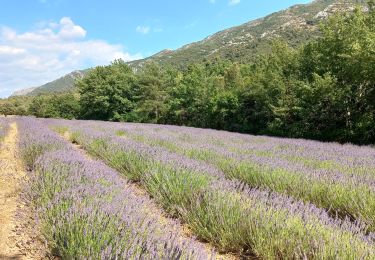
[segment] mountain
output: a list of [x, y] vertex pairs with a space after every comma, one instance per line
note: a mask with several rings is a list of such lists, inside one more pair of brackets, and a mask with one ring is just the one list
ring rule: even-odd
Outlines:
[[363, 4], [367, 1], [349, 0], [344, 1], [326, 0], [317, 0], [307, 4], [296, 5], [287, 9], [269, 15], [263, 18], [221, 31], [206, 38], [201, 41], [195, 42], [184, 46], [176, 50], [165, 50], [145, 59], [130, 62], [131, 66], [140, 67], [145, 63], [150, 61], [172, 66], [183, 67], [190, 63], [198, 62], [219, 57], [239, 62], [247, 62], [253, 60], [256, 56], [270, 49], [271, 39], [280, 38], [288, 42], [293, 46], [298, 46], [315, 37], [319, 36], [319, 26], [320, 22], [332, 14], [341, 11], [353, 10], [356, 4]]
[[37, 88], [38, 87], [32, 87], [30, 88], [18, 90], [14, 92], [13, 93], [11, 96], [23, 96], [28, 94]]
[[[84, 77], [84, 75], [90, 70], [83, 70], [79, 71], [74, 71], [58, 79], [35, 88], [25, 94], [32, 96], [33, 96], [41, 94], [50, 93], [55, 93], [68, 91], [73, 89], [75, 81]], [[15, 95], [15, 93], [12, 94]]]
[[[162, 65], [168, 65], [180, 68], [186, 67], [189, 63], [200, 62], [206, 60], [214, 59], [218, 57], [239, 62], [248, 62], [254, 60], [260, 54], [267, 52], [273, 39], [278, 38], [285, 40], [293, 46], [297, 46], [319, 36], [319, 23], [332, 14], [343, 11], [353, 10], [356, 4], [364, 4], [367, 0], [316, 0], [308, 4], [296, 5], [284, 10], [274, 13], [262, 18], [234, 27], [216, 33], [200, 41], [188, 44], [176, 50], [169, 50], [167, 49], [147, 58], [130, 62], [128, 64], [135, 69], [142, 67], [146, 62], [156, 62]], [[27, 95], [36, 95], [42, 93], [61, 92], [73, 89], [74, 81], [78, 78], [82, 78], [89, 70], [75, 71], [61, 78], [34, 89]]]

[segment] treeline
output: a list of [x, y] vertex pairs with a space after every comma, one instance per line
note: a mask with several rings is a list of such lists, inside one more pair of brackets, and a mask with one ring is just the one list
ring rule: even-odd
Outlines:
[[[119, 59], [110, 65], [95, 68], [84, 78], [76, 83], [80, 95], [70, 94], [49, 97], [45, 101], [42, 96], [31, 101], [29, 112], [38, 116], [58, 117], [171, 124], [230, 130], [249, 133], [308, 138], [329, 141], [362, 143], [375, 143], [375, 14], [374, 5], [370, 1], [368, 10], [357, 9], [353, 12], [332, 16], [321, 28], [321, 37], [297, 49], [289, 47], [286, 43], [275, 41], [271, 52], [248, 64], [240, 64], [219, 60], [213, 60], [191, 65], [182, 70], [160, 66], [156, 64], [145, 64], [142, 68], [135, 72]], [[55, 109], [48, 109], [49, 105]]]
[[61, 118], [70, 119], [79, 118], [80, 112], [79, 97], [79, 93], [71, 93], [46, 94], [35, 96], [19, 96], [11, 97], [7, 99], [0, 100], [0, 114], [7, 115], [31, 115], [39, 117], [48, 118]]

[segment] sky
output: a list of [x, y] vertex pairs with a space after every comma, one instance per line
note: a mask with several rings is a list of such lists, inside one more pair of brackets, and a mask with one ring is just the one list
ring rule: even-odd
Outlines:
[[302, 4], [310, 2], [309, 0], [161, 0], [149, 0], [0, 0], [0, 98], [9, 96], [13, 91], [41, 85], [58, 78], [72, 71], [100, 65], [105, 65], [118, 58], [128, 61], [147, 57], [164, 49], [176, 49], [186, 44], [200, 40], [218, 31], [256, 19], [296, 4]]

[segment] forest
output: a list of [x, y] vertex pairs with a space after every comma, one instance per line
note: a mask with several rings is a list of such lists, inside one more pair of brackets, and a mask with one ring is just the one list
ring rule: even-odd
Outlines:
[[334, 15], [321, 25], [321, 37], [299, 47], [291, 47], [285, 42], [274, 39], [270, 51], [247, 63], [239, 63], [216, 58], [190, 65], [182, 69], [161, 66], [156, 63], [149, 63], [135, 69], [130, 67], [122, 60], [116, 60], [107, 66], [100, 66], [93, 69], [81, 80], [76, 81], [74, 92], [34, 96], [14, 97], [0, 101], [0, 114], [33, 115], [39, 117], [54, 118], [106, 120], [111, 121], [167, 124], [219, 129], [261, 135], [267, 135], [364, 144], [375, 144], [375, 6], [371, 0], [366, 11], [359, 7], [354, 11]]

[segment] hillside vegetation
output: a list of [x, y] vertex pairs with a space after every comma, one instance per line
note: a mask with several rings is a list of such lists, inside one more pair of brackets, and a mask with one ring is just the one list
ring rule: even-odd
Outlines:
[[[39, 96], [32, 100], [28, 112], [41, 117], [59, 117], [172, 124], [221, 129], [250, 133], [309, 138], [330, 141], [365, 143], [375, 143], [375, 18], [374, 3], [370, 1], [367, 8], [359, 8], [331, 16], [320, 28], [320, 36], [299, 47], [294, 47], [280, 39], [272, 41], [271, 51], [261, 55], [253, 62], [241, 63], [219, 58], [189, 65], [185, 70], [152, 62], [145, 64], [135, 72], [130, 66], [121, 60], [115, 61], [110, 66], [101, 66], [89, 71], [83, 79], [75, 83], [80, 95], [70, 94], [59, 96]], [[316, 1], [313, 5], [324, 2]]]
[[75, 71], [68, 74], [58, 79], [51, 82], [45, 84], [39, 87], [32, 89], [32, 91], [28, 92], [27, 95], [34, 96], [41, 94], [43, 94], [65, 92], [73, 90], [74, 88], [75, 81], [84, 77], [88, 71], [89, 70], [83, 70], [81, 71]]
[[365, 4], [367, 0], [316, 0], [308, 4], [296, 5], [290, 8], [271, 14], [267, 16], [214, 34], [200, 41], [188, 44], [176, 50], [165, 50], [157, 54], [142, 60], [133, 61], [129, 63], [130, 66], [141, 67], [146, 63], [151, 61], [156, 62], [164, 66], [167, 65], [183, 68], [190, 64], [219, 58], [236, 62], [245, 63], [253, 61], [260, 55], [270, 51], [273, 39], [279, 39], [289, 43], [289, 45], [296, 47], [320, 36], [319, 23], [335, 13], [353, 10], [355, 6]]
[[[186, 45], [176, 50], [164, 50], [154, 55], [144, 59], [133, 61], [127, 64], [135, 70], [141, 69], [147, 63], [154, 62], [164, 66], [170, 66], [184, 69], [191, 64], [214, 60], [218, 58], [235, 62], [243, 63], [254, 62], [258, 56], [270, 52], [273, 39], [278, 39], [286, 42], [293, 47], [297, 47], [307, 42], [320, 36], [319, 24], [328, 17], [336, 13], [353, 10], [356, 4], [364, 5], [367, 0], [316, 0], [311, 3], [293, 6], [287, 9], [269, 15], [263, 18], [230, 28], [207, 37], [201, 41]], [[37, 95], [43, 93], [57, 93], [74, 90], [74, 83], [75, 79], [79, 79], [89, 71], [89, 70], [75, 71], [26, 93], [29, 95]]]

